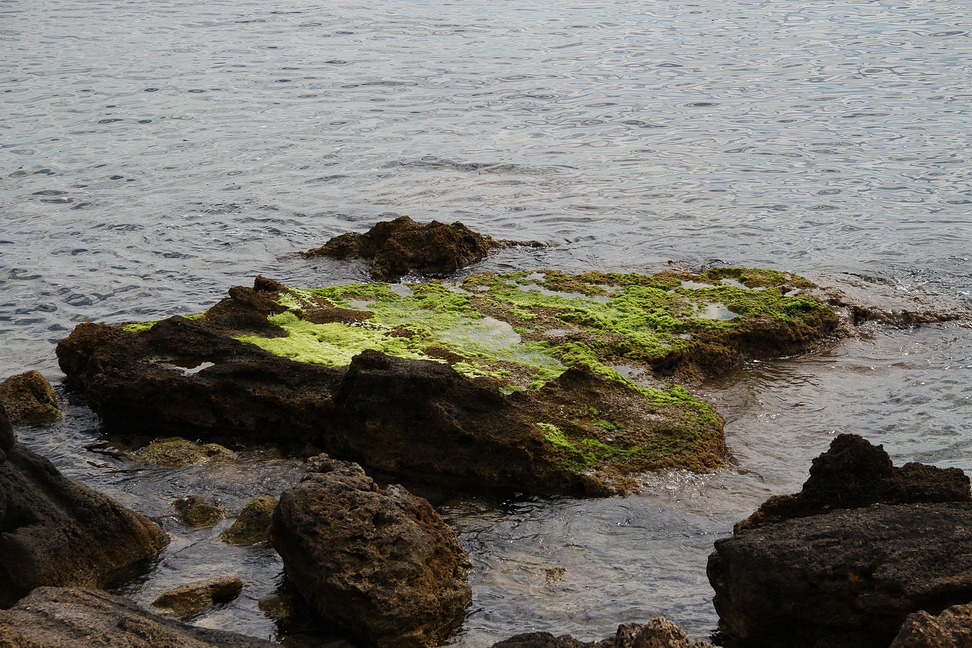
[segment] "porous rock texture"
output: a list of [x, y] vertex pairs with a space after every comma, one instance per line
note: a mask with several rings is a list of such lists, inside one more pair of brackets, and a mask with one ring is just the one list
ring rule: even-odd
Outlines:
[[147, 518], [124, 507], [102, 494], [62, 474], [47, 460], [34, 453], [15, 440], [5, 409], [0, 405], [0, 608], [9, 607], [36, 587], [44, 585], [102, 587], [154, 557], [167, 545], [169, 539], [159, 526]]
[[304, 257], [325, 256], [340, 259], [356, 258], [370, 260], [369, 270], [373, 279], [385, 281], [395, 280], [406, 274], [417, 273], [433, 276], [447, 275], [484, 258], [492, 248], [498, 245], [492, 238], [475, 232], [458, 222], [448, 225], [436, 221], [426, 224], [417, 223], [408, 216], [400, 216], [391, 221], [379, 222], [366, 233], [346, 233], [330, 239], [324, 246], [303, 252]]
[[952, 605], [936, 617], [924, 611], [919, 611], [909, 615], [889, 648], [969, 648], [972, 644], [972, 605]]
[[732, 537], [717, 541], [706, 571], [715, 592], [714, 604], [728, 637], [754, 645], [799, 648], [817, 645], [887, 647], [909, 614], [923, 610], [936, 615], [948, 606], [972, 601], [972, 506], [968, 479], [962, 471], [909, 464], [895, 469], [884, 450], [855, 435], [841, 435], [835, 439], [829, 451], [817, 458], [801, 494], [771, 499], [749, 520], [739, 525]]
[[281, 494], [271, 530], [271, 543], [282, 557], [288, 577], [324, 617], [358, 639], [379, 647], [424, 648], [436, 646], [464, 619], [464, 609], [472, 598], [467, 576], [471, 564], [453, 532], [427, 501], [394, 484], [383, 490], [355, 463], [336, 461], [324, 454], [309, 460], [307, 473], [299, 484]]
[[58, 405], [56, 392], [44, 376], [34, 369], [8, 378], [0, 383], [0, 403], [5, 406], [11, 423], [15, 425], [42, 424], [54, 423], [63, 419], [63, 415]]
[[278, 644], [225, 631], [190, 626], [174, 619], [163, 618], [145, 611], [122, 598], [104, 592], [78, 588], [41, 587], [10, 609], [0, 611], [0, 646], [7, 648], [92, 648], [98, 646], [117, 648], [275, 648]]
[[711, 648], [711, 643], [701, 640], [692, 642], [688, 638], [684, 630], [671, 621], [663, 617], [656, 617], [646, 624], [632, 623], [620, 625], [614, 637], [610, 637], [600, 641], [590, 642], [582, 642], [568, 635], [557, 637], [547, 632], [524, 633], [494, 644], [492, 648]]

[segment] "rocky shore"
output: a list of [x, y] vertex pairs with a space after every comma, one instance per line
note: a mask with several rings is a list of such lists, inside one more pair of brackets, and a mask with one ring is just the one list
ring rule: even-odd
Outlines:
[[[699, 381], [728, 371], [743, 358], [805, 352], [855, 333], [868, 321], [918, 323], [960, 316], [944, 310], [881, 308], [856, 293], [823, 288], [803, 277], [766, 270], [720, 268], [698, 273], [669, 271], [653, 275], [545, 272], [467, 275], [464, 280], [295, 288], [259, 276], [201, 314], [117, 325], [82, 323], [56, 349], [69, 386], [95, 406], [107, 429], [154, 440], [124, 458], [164, 469], [231, 462], [249, 441], [276, 445], [308, 457], [304, 477], [290, 489], [253, 499], [218, 536], [227, 545], [272, 547], [281, 557], [288, 581], [313, 609], [314, 620], [361, 646], [432, 648], [445, 642], [470, 612], [470, 557], [434, 507], [407, 487], [432, 485], [449, 490], [592, 496], [629, 494], [639, 473], [667, 466], [707, 472], [729, 463], [720, 414], [688, 390]], [[840, 434], [813, 465], [801, 493], [772, 497], [716, 545], [706, 568], [721, 626], [714, 640], [724, 646], [779, 648], [925, 648], [972, 645], [972, 498], [964, 472], [913, 463], [896, 468], [887, 453], [858, 436]], [[187, 583], [158, 596], [149, 612], [103, 591], [145, 573], [169, 541], [159, 524], [74, 481], [17, 441], [12, 426], [59, 421], [56, 391], [35, 371], [0, 382], [0, 647], [205, 645], [254, 648], [274, 643], [181, 623], [239, 596], [245, 584], [233, 575]], [[363, 235], [345, 236], [307, 254], [369, 258], [374, 277], [393, 278], [409, 273], [448, 274], [500, 244], [456, 224], [425, 226], [400, 218]], [[508, 638], [493, 648], [705, 648], [665, 618], [623, 624], [612, 637], [592, 641], [538, 631]], [[199, 494], [172, 503], [183, 524], [203, 530], [230, 514], [225, 506]]]

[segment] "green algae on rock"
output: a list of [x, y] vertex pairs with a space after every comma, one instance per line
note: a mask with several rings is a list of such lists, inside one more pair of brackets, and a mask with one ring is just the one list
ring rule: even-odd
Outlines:
[[[459, 283], [436, 281], [398, 285], [380, 283], [343, 285], [316, 289], [280, 288], [279, 304], [287, 309], [267, 319], [289, 333], [286, 337], [241, 336], [237, 338], [299, 361], [342, 366], [366, 347], [400, 357], [446, 361], [464, 375], [504, 378], [511, 388], [535, 388], [562, 373], [565, 367], [580, 363], [605, 376], [624, 383], [652, 398], [668, 398], [651, 379], [633, 380], [629, 375], [638, 368], [642, 373], [692, 379], [726, 371], [745, 353], [768, 355], [802, 350], [834, 329], [838, 323], [835, 313], [816, 298], [800, 291], [813, 285], [799, 277], [774, 271], [720, 268], [700, 274], [666, 272], [654, 275], [590, 273], [573, 275], [550, 271], [471, 275]], [[333, 317], [325, 321], [313, 315], [322, 308], [357, 313], [356, 319]]]
[[143, 330], [81, 324], [57, 349], [68, 380], [85, 388], [109, 425], [113, 417], [149, 410], [160, 424], [217, 434], [304, 442], [400, 480], [434, 481], [474, 487], [541, 493], [610, 494], [634, 489], [633, 473], [668, 466], [704, 471], [723, 465], [726, 453], [721, 417], [705, 402], [671, 380], [694, 380], [728, 370], [746, 354], [772, 355], [806, 350], [837, 328], [837, 315], [805, 291], [811, 284], [799, 277], [771, 271], [720, 269], [700, 274], [567, 274], [551, 271], [469, 275], [464, 280], [400, 284], [372, 283], [300, 289], [258, 277], [252, 289], [241, 287], [194, 321], [174, 316]]

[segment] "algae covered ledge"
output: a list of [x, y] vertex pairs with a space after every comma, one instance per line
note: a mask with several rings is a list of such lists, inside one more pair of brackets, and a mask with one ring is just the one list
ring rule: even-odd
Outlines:
[[576, 275], [553, 271], [472, 274], [461, 281], [431, 281], [404, 284], [362, 283], [307, 289], [273, 284], [276, 308], [267, 321], [280, 331], [272, 335], [237, 334], [236, 339], [299, 362], [343, 367], [367, 349], [401, 358], [436, 361], [526, 407], [534, 413], [533, 431], [561, 466], [576, 473], [598, 473], [616, 480], [634, 472], [668, 466], [704, 471], [722, 465], [726, 454], [720, 414], [676, 381], [691, 382], [729, 370], [744, 354], [769, 355], [803, 350], [838, 327], [837, 316], [807, 290], [815, 286], [801, 277], [775, 271], [720, 267], [700, 274], [665, 272], [653, 275], [590, 272]]

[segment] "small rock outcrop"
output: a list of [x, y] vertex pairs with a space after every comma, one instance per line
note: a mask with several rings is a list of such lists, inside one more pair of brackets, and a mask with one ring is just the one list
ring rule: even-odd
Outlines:
[[829, 451], [817, 458], [801, 494], [771, 498], [729, 538], [717, 541], [706, 571], [715, 593], [714, 605], [729, 638], [764, 646], [799, 648], [817, 645], [846, 645], [887, 648], [909, 614], [924, 611], [937, 614], [948, 606], [972, 601], [972, 537], [966, 531], [972, 527], [972, 500], [968, 479], [962, 471], [910, 464], [896, 469], [882, 448], [853, 435], [841, 435], [834, 440]]
[[199, 495], [190, 495], [174, 501], [173, 506], [179, 513], [182, 521], [189, 526], [199, 528], [213, 526], [227, 515], [228, 511], [226, 506], [210, 498]]
[[225, 631], [194, 627], [176, 620], [155, 615], [145, 611], [122, 598], [104, 592], [78, 588], [40, 587], [11, 609], [0, 611], [0, 644], [6, 648], [91, 648], [95, 646], [108, 646], [121, 648], [276, 648], [278, 644]]
[[217, 604], [229, 602], [237, 597], [242, 590], [243, 584], [239, 578], [232, 576], [226, 576], [188, 583], [169, 590], [152, 602], [152, 606], [159, 609], [159, 614], [176, 617], [184, 620], [201, 613]]
[[222, 540], [231, 544], [242, 545], [256, 544], [267, 541], [277, 500], [271, 496], [260, 496], [248, 503], [242, 510], [232, 525], [219, 535]]
[[36, 587], [48, 585], [102, 587], [129, 573], [141, 564], [157, 555], [168, 542], [168, 538], [158, 525], [141, 515], [123, 507], [109, 498], [74, 480], [64, 476], [48, 461], [16, 442], [5, 409], [0, 405], [0, 608], [9, 607]]
[[288, 577], [325, 618], [360, 639], [379, 647], [426, 648], [437, 646], [464, 618], [464, 609], [472, 598], [467, 576], [471, 564], [455, 535], [427, 501], [413, 495], [399, 485], [380, 489], [357, 464], [333, 460], [325, 454], [309, 459], [308, 470], [301, 482], [281, 495], [271, 530], [271, 543], [282, 557]]
[[908, 616], [889, 648], [967, 648], [972, 645], [972, 605], [955, 605], [944, 610], [941, 614], [934, 616], [924, 611], [915, 612]]
[[154, 441], [134, 455], [138, 460], [164, 467], [178, 467], [205, 464], [234, 459], [236, 454], [224, 446], [215, 443], [197, 444], [189, 440], [179, 437], [169, 437]]
[[753, 515], [735, 526], [736, 533], [798, 517], [817, 515], [839, 509], [866, 507], [874, 503], [893, 504], [963, 501], [972, 501], [969, 477], [959, 468], [944, 469], [913, 462], [896, 468], [882, 446], [874, 446], [861, 436], [850, 434], [839, 434], [833, 441], [828, 451], [813, 459], [808, 478], [800, 493], [770, 497]]
[[5, 406], [11, 423], [15, 425], [47, 424], [63, 420], [63, 415], [58, 405], [56, 392], [44, 376], [34, 369], [8, 378], [0, 383], [0, 403]]
[[673, 622], [663, 617], [656, 617], [646, 624], [630, 623], [619, 626], [615, 636], [600, 641], [590, 642], [582, 642], [568, 635], [558, 637], [546, 632], [524, 633], [494, 644], [492, 648], [711, 648], [711, 643], [701, 640], [693, 642], [689, 640], [684, 630]]
[[490, 237], [474, 232], [458, 221], [448, 225], [436, 221], [426, 224], [417, 223], [408, 216], [401, 216], [391, 221], [379, 222], [366, 233], [346, 233], [330, 239], [325, 245], [302, 253], [305, 257], [324, 256], [340, 259], [370, 259], [369, 271], [374, 280], [393, 281], [404, 275], [418, 273], [433, 276], [449, 275], [464, 267], [484, 258], [497, 243]]

